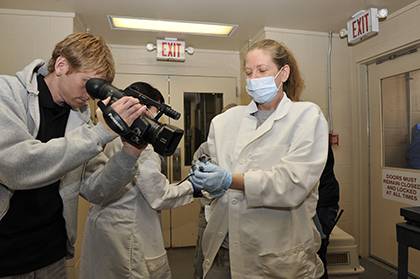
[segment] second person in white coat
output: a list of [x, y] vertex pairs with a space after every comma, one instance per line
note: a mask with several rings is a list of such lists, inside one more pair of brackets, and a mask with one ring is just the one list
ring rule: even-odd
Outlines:
[[[89, 212], [86, 223], [83, 249], [81, 257], [80, 279], [121, 279], [125, 278], [136, 279], [144, 278], [151, 279], [171, 279], [171, 274], [162, 236], [159, 214], [158, 210], [175, 207], [187, 204], [193, 201], [193, 190], [190, 182], [186, 181], [178, 185], [171, 185], [161, 171], [161, 161], [159, 155], [153, 151], [153, 147], [149, 144], [143, 150], [137, 162], [137, 172], [135, 178], [123, 191], [116, 193], [112, 197], [94, 196], [95, 193], [82, 188], [81, 192], [86, 198], [94, 203]], [[163, 97], [159, 91], [146, 83], [138, 82], [127, 87], [133, 87], [147, 96], [159, 102], [164, 102]], [[110, 156], [121, 148], [122, 144], [120, 138], [105, 147], [105, 153]], [[152, 105], [149, 109], [149, 116], [153, 117], [158, 112]]]

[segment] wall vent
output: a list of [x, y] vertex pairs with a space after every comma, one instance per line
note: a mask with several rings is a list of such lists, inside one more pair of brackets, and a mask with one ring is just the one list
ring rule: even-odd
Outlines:
[[328, 253], [327, 255], [327, 259], [328, 265], [349, 265], [350, 263], [350, 256], [348, 252], [342, 252], [340, 253]]

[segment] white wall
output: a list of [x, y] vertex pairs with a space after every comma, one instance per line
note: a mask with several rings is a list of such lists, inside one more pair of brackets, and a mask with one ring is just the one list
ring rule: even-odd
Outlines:
[[[167, 76], [191, 76], [214, 77], [231, 77], [236, 79], [236, 87], [239, 88], [240, 84], [240, 72], [239, 51], [224, 51], [218, 50], [196, 49], [193, 55], [186, 54], [186, 60], [183, 62], [157, 61], [156, 57], [156, 51], [148, 52], [145, 46], [110, 45], [111, 51], [113, 55], [117, 74], [141, 74]], [[237, 88], [237, 101], [239, 103], [239, 92]]]
[[154, 74], [155, 75], [178, 75], [232, 77], [239, 78], [239, 52], [235, 51], [226, 51], [214, 50], [196, 49], [193, 55], [186, 54], [186, 58], [185, 62], [156, 61], [156, 51], [148, 52], [144, 46], [110, 45], [116, 64], [116, 72], [121, 73]]
[[[338, 180], [340, 184], [340, 207], [345, 210], [340, 220], [339, 225], [342, 229], [351, 234], [354, 232], [353, 217], [354, 213], [353, 198], [352, 192], [354, 187], [354, 181], [352, 175], [353, 171], [352, 148], [352, 115], [350, 91], [351, 86], [349, 77], [350, 75], [350, 63], [351, 53], [345, 41], [338, 38], [337, 35], [333, 35], [332, 42], [332, 63], [331, 68], [332, 104], [330, 108], [332, 113], [332, 122], [333, 126], [334, 132], [339, 135], [339, 145], [333, 147], [335, 158], [335, 165], [334, 169]], [[266, 38], [272, 39], [284, 43], [291, 51], [294, 55], [297, 61], [305, 83], [305, 88], [302, 95], [302, 100], [314, 102], [319, 105], [322, 109], [326, 118], [328, 118], [327, 67], [328, 45], [329, 40], [328, 33], [297, 30], [270, 28], [266, 27], [256, 35], [254, 40]], [[246, 51], [247, 46], [244, 46], [241, 51], [241, 58]], [[242, 86], [242, 93], [245, 94], [244, 90]]]
[[73, 32], [73, 23], [74, 13], [64, 13], [22, 10], [0, 9], [0, 32], [1, 36], [0, 53], [0, 74], [13, 74], [36, 58], [40, 58], [48, 60], [54, 47], [57, 42], [61, 41], [64, 37]]

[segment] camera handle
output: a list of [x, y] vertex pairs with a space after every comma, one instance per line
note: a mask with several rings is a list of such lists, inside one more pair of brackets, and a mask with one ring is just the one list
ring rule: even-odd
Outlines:
[[104, 105], [102, 101], [98, 101], [97, 105], [101, 109], [105, 121], [112, 130], [122, 137], [126, 141], [132, 145], [139, 148], [143, 148], [147, 143], [142, 139], [142, 135], [140, 129], [135, 128], [135, 129], [130, 128], [117, 112], [112, 108], [110, 104]]

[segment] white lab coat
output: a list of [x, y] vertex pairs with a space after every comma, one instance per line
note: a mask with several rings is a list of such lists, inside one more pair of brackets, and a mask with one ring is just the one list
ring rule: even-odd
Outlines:
[[319, 278], [323, 273], [323, 265], [316, 253], [320, 245], [320, 237], [312, 219], [315, 214], [317, 199], [317, 184], [327, 159], [328, 139], [327, 123], [319, 107], [310, 102], [292, 102], [285, 94], [277, 108], [263, 124], [257, 128], [257, 119], [250, 114], [258, 109], [253, 101], [247, 106], [237, 106], [213, 118], [207, 142], [211, 157], [217, 161], [218, 165], [234, 173], [244, 173], [244, 191], [230, 189], [220, 198], [212, 202], [208, 224], [203, 236], [203, 251], [205, 259], [203, 265], [204, 275], [209, 271], [215, 256], [228, 231], [231, 274], [233, 279], [260, 278]]
[[[169, 184], [164, 175], [160, 173], [160, 159], [150, 144], [142, 153], [138, 160], [138, 170], [134, 181], [126, 186], [123, 192], [117, 193], [111, 198], [111, 202], [105, 204], [101, 203], [93, 205], [90, 209], [86, 223], [83, 249], [81, 257], [80, 279], [115, 279], [124, 278], [137, 279], [141, 278], [162, 279], [172, 278], [163, 241], [158, 209], [171, 208], [187, 204], [193, 201], [191, 182], [187, 181], [177, 186]], [[107, 145], [104, 151], [108, 154], [112, 154], [121, 148], [121, 142], [118, 137], [111, 145]], [[91, 200], [99, 200], [98, 197], [85, 197]], [[87, 192], [91, 195], [95, 192]], [[85, 194], [82, 189], [81, 194]]]

